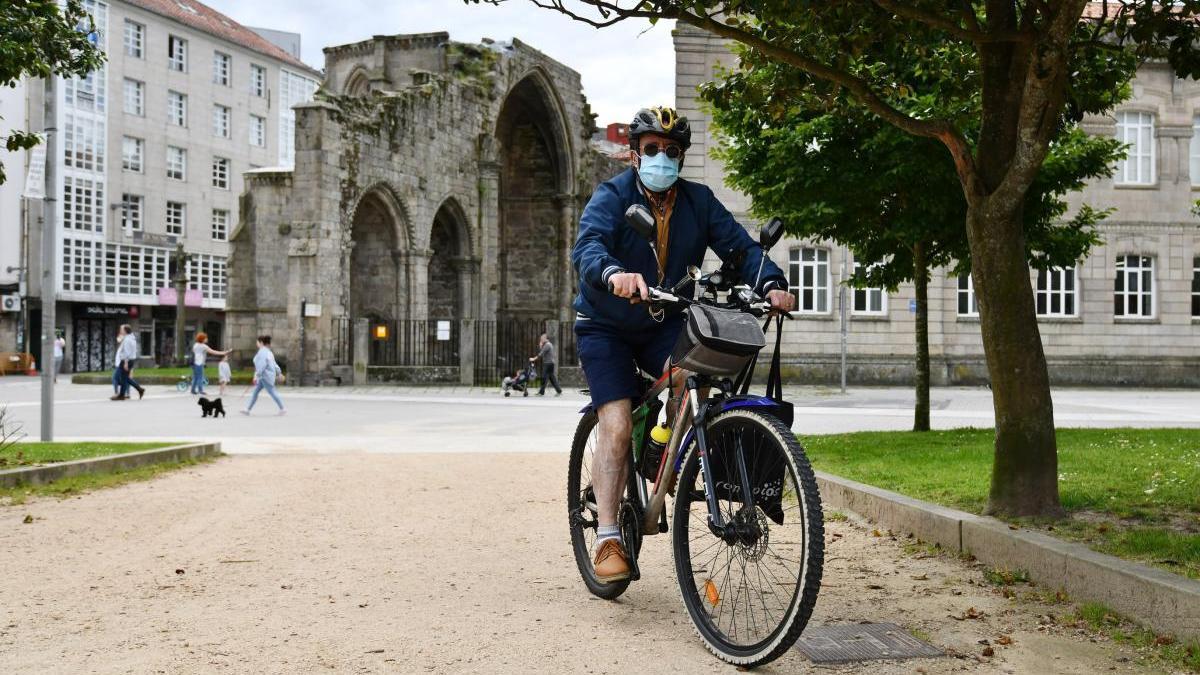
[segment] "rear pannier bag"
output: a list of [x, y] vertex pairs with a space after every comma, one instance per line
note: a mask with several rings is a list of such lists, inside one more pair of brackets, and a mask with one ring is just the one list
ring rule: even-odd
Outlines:
[[755, 318], [741, 311], [715, 308], [703, 305], [693, 305], [689, 308], [686, 324], [674, 347], [671, 360], [674, 366], [705, 375], [724, 376], [734, 376], [766, 345], [764, 331]]

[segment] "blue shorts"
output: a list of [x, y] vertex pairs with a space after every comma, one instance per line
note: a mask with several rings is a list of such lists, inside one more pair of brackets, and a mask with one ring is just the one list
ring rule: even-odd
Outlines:
[[577, 354], [589, 387], [593, 406], [597, 407], [612, 401], [637, 398], [640, 394], [638, 367], [657, 378], [663, 373], [666, 362], [684, 324], [683, 315], [667, 319], [650, 331], [630, 332], [595, 323], [590, 319], [577, 319], [574, 328], [577, 339]]

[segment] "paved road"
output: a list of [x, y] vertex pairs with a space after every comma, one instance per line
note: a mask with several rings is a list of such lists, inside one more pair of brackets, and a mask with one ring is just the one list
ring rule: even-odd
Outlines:
[[[109, 402], [107, 386], [63, 384], [57, 388], [56, 437], [63, 439], [104, 439], [119, 438], [197, 440], [222, 439], [227, 452], [240, 453], [361, 451], [374, 453], [566, 451], [579, 410], [587, 399], [571, 389], [560, 398], [504, 398], [495, 391], [466, 388], [282, 388], [289, 415], [276, 418], [272, 401], [262, 398], [250, 419], [236, 413], [244, 387], [232, 388], [224, 400], [230, 417], [219, 420], [202, 419], [192, 397], [164, 387], [149, 387], [145, 401]], [[1097, 390], [1065, 389], [1055, 392], [1056, 420], [1060, 426], [1200, 426], [1200, 393], [1181, 390]], [[858, 388], [844, 395], [827, 388], [791, 388], [787, 395], [796, 405], [795, 430], [802, 434], [910, 428], [913, 394], [905, 388]], [[937, 428], [992, 425], [991, 392], [980, 388], [937, 388], [932, 391], [932, 423]], [[39, 390], [37, 380], [20, 377], [0, 378], [0, 403], [35, 436], [39, 428]]]

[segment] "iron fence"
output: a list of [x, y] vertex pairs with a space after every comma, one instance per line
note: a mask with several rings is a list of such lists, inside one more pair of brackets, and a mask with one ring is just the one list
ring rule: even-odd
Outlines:
[[530, 358], [538, 353], [538, 337], [546, 332], [557, 349], [557, 361], [560, 366], [574, 366], [578, 360], [572, 322], [551, 322], [535, 319], [508, 319], [493, 321], [475, 321], [475, 365], [474, 382], [480, 386], [497, 386], [505, 376], [513, 376], [523, 368]]
[[351, 365], [353, 361], [353, 320], [348, 317], [337, 317], [333, 321], [332, 365]]
[[455, 321], [428, 319], [412, 320], [397, 320], [375, 321], [371, 323], [369, 363], [374, 366], [416, 366], [420, 367], [459, 366], [459, 324]]

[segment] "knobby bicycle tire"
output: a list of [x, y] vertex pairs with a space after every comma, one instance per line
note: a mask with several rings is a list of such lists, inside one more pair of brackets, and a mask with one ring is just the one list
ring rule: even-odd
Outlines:
[[[786, 467], [780, 489], [784, 495], [788, 472], [792, 475], [798, 514], [804, 518], [795, 531], [801, 534], [801, 562], [790, 601], [774, 629], [759, 641], [749, 644], [737, 644], [716, 625], [704, 603], [708, 601], [715, 612], [721, 602], [730, 603], [709, 576], [703, 596], [694, 573], [710, 574], [716, 563], [705, 566], [701, 560], [693, 560], [692, 540], [706, 543], [701, 534], [707, 534], [720, 555], [722, 545], [729, 549], [729, 568], [734, 564], [734, 549], [742, 544], [729, 545], [707, 530], [707, 507], [702, 510], [704, 518], [693, 518], [691, 504], [705, 505], [697, 446], [692, 441], [684, 461], [675, 502], [672, 542], [680, 593], [696, 631], [711, 652], [726, 662], [748, 668], [764, 664], [781, 656], [795, 643], [808, 623], [816, 602], [822, 576], [824, 532], [821, 505], [815, 476], [800, 444], [788, 428], [775, 417], [741, 408], [721, 413], [708, 422], [711, 467], [713, 454], [725, 428], [738, 424], [759, 430]], [[765, 513], [756, 501], [755, 516], [768, 526]], [[747, 578], [745, 560], [752, 556], [743, 546], [743, 588]], [[747, 591], [745, 599], [750, 610], [756, 610]], [[735, 638], [737, 634], [736, 616], [730, 616]], [[764, 581], [764, 586], [781, 586], [785, 584]], [[739, 608], [739, 597], [733, 599], [734, 612]], [[763, 600], [764, 616], [774, 617], [768, 613]], [[701, 488], [696, 490], [697, 478], [701, 478]]]
[[[607, 583], [602, 583], [596, 580], [591, 555], [591, 551], [580, 520], [582, 516], [583, 494], [588, 486], [581, 484], [584, 471], [583, 463], [587, 454], [587, 443], [598, 421], [595, 411], [590, 411], [581, 418], [576, 430], [572, 445], [569, 462], [567, 491], [568, 521], [571, 543], [578, 570], [589, 592], [603, 599], [612, 600], [623, 594], [630, 584], [629, 580]], [[590, 475], [590, 466], [586, 470]]]

